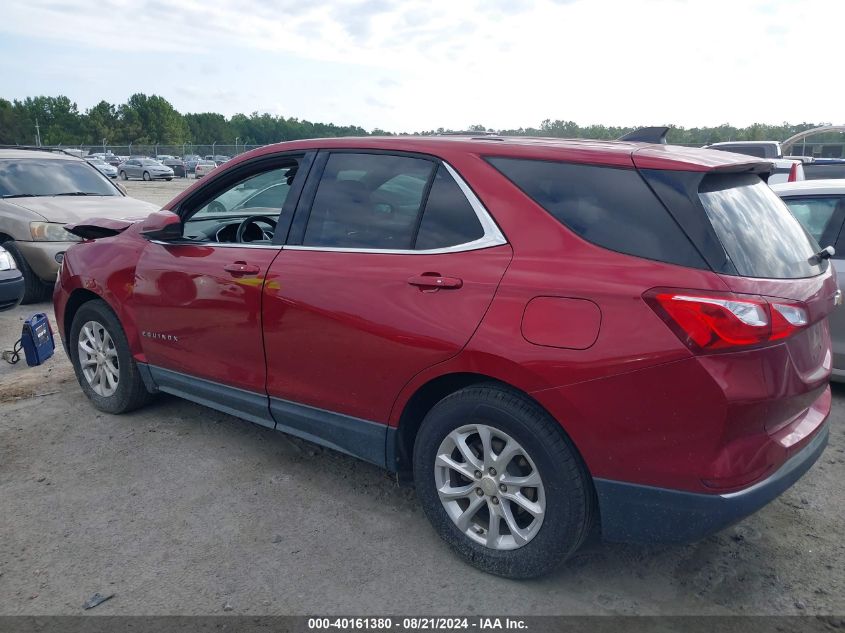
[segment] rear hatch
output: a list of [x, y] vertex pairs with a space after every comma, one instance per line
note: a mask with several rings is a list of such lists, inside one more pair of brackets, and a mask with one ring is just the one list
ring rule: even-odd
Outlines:
[[831, 363], [829, 336], [826, 318], [834, 308], [837, 292], [835, 274], [829, 260], [816, 257], [821, 248], [791, 213], [774, 192], [752, 174], [712, 174], [704, 177], [699, 188], [699, 197], [706, 213], [735, 270], [720, 273], [720, 277], [732, 291], [745, 294], [756, 294], [797, 303], [806, 309], [807, 325], [793, 336], [785, 338], [795, 368], [806, 384], [813, 384], [827, 377]]
[[[730, 299], [748, 300], [740, 309], [754, 309], [755, 301], [760, 305], [759, 318], [752, 315], [748, 322], [753, 326], [768, 319], [770, 331], [755, 341], [739, 345], [732, 349], [779, 347], [782, 353], [758, 357], [769, 359], [756, 369], [765, 375], [770, 385], [772, 397], [804, 394], [804, 402], [825, 387], [831, 367], [830, 337], [826, 318], [834, 307], [837, 295], [837, 282], [829, 260], [816, 257], [821, 248], [760, 177], [771, 167], [763, 162], [700, 166], [698, 171], [657, 169], [652, 155], [646, 150], [642, 160], [634, 152], [633, 159], [641, 174], [691, 240], [709, 266], [724, 283]], [[785, 362], [791, 364], [790, 368], [773, 366]], [[785, 345], [789, 358], [781, 356]]]

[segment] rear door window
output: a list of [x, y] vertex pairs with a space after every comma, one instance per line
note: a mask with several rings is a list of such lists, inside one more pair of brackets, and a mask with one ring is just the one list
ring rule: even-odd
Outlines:
[[704, 177], [699, 188], [699, 198], [718, 237], [740, 276], [783, 279], [812, 277], [826, 270], [827, 262], [814, 265], [808, 261], [818, 250], [818, 245], [780, 199], [758, 176], [751, 174], [714, 174]]
[[412, 157], [377, 154], [333, 153], [329, 158], [317, 189], [302, 245], [342, 248], [407, 250], [412, 248], [425, 191], [436, 165], [431, 161]]
[[630, 169], [548, 161], [490, 157], [489, 162], [556, 219], [585, 240], [611, 250], [636, 256], [690, 267], [707, 268], [706, 263], [686, 235], [644, 181], [637, 171]]
[[792, 213], [802, 224], [818, 243], [823, 246], [831, 245], [835, 243], [845, 217], [845, 198], [838, 196], [828, 197], [789, 197], [783, 199]]

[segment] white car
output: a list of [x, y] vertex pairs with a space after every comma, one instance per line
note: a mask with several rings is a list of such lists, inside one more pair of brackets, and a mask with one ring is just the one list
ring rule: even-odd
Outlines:
[[195, 178], [201, 178], [207, 175], [217, 167], [217, 165], [214, 161], [208, 160], [201, 160], [197, 162], [195, 169]]
[[782, 153], [782, 149], [780, 143], [776, 141], [726, 141], [703, 146], [703, 148], [742, 154], [764, 159], [772, 164], [773, 168], [767, 181], [769, 185], [788, 182], [803, 181], [805, 176], [802, 159], [785, 158]]
[[103, 159], [87, 157], [86, 161], [105, 175], [111, 178], [117, 178], [118, 174], [118, 169], [115, 167], [107, 163]]
[[[845, 179], [830, 179], [826, 180], [810, 180], [772, 185], [773, 191], [781, 197], [795, 217], [799, 220], [822, 248], [833, 246], [836, 253], [830, 258], [842, 287], [842, 281], [845, 277], [845, 234], [842, 230], [845, 223]], [[832, 312], [829, 317], [830, 330], [833, 349], [833, 381], [845, 382], [845, 309], [840, 307]]]

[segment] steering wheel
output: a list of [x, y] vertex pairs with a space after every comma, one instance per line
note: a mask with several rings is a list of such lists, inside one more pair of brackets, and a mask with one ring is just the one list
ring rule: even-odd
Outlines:
[[253, 215], [245, 218], [239, 225], [237, 229], [235, 240], [236, 243], [243, 243], [246, 230], [252, 224], [258, 221], [262, 221], [269, 225], [273, 231], [275, 230], [277, 223], [273, 218], [263, 215]]

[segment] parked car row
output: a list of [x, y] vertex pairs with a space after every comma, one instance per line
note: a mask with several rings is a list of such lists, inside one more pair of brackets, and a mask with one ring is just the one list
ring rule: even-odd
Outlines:
[[[220, 165], [229, 160], [229, 156], [216, 155], [203, 158], [198, 155], [187, 155], [182, 158], [166, 154], [157, 155], [153, 158], [146, 156], [119, 156], [109, 153], [91, 153], [84, 158], [109, 177], [115, 178], [121, 175], [121, 166], [129, 163], [129, 168], [123, 170], [128, 178], [143, 177], [143, 169], [140, 176], [135, 175], [138, 171], [134, 161], [154, 160], [169, 168], [173, 171], [172, 177], [183, 178], [195, 172], [197, 162], [203, 160], [212, 162], [216, 166]], [[147, 170], [150, 175], [150, 179], [157, 179], [153, 175], [153, 170]]]

